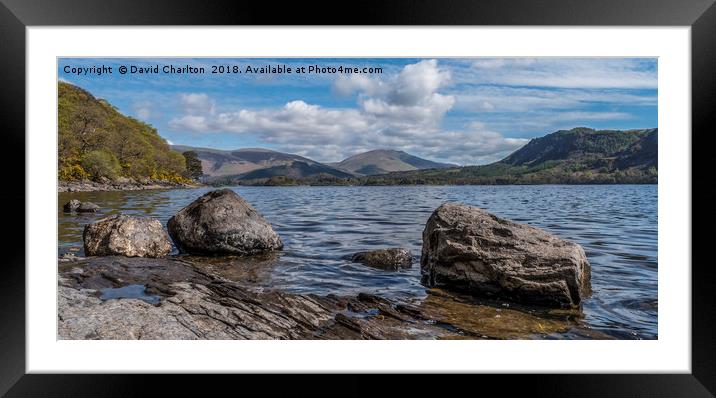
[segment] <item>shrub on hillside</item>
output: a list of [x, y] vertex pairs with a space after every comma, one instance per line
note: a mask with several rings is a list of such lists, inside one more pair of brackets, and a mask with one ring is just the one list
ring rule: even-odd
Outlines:
[[82, 162], [81, 167], [89, 173], [92, 179], [97, 180], [103, 177], [113, 180], [117, 178], [121, 171], [121, 167], [117, 158], [112, 154], [103, 150], [96, 150], [86, 153], [82, 158]]

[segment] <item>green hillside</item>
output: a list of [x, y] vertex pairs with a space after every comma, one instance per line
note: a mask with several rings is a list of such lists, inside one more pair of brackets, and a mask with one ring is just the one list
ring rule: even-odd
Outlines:
[[88, 92], [76, 86], [59, 81], [58, 88], [58, 139], [59, 181], [66, 181], [90, 179], [95, 181], [114, 180], [123, 177], [140, 181], [145, 180], [180, 182], [188, 182], [184, 155], [171, 150], [167, 143], [152, 126], [118, 112], [116, 108], [104, 100], [98, 99]]
[[599, 184], [658, 183], [657, 158], [658, 129], [617, 131], [613, 130], [595, 130], [581, 127], [568, 130], [559, 131], [532, 140], [526, 145], [504, 159], [491, 164], [480, 166], [470, 166], [455, 168], [391, 173], [363, 178], [360, 183], [366, 185], [421, 184]]

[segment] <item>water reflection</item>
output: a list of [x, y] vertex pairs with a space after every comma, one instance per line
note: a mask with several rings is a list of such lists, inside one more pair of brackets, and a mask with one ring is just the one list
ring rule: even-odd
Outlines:
[[158, 304], [160, 301], [160, 297], [155, 295], [148, 295], [146, 292], [146, 288], [144, 285], [133, 284], [117, 288], [109, 288], [101, 289], [100, 294], [101, 294], [100, 298], [103, 300], [126, 298], [130, 298], [139, 299], [151, 304]]

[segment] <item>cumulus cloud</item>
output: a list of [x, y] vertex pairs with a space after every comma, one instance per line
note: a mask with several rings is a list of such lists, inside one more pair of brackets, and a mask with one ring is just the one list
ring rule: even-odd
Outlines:
[[442, 97], [436, 92], [450, 80], [450, 75], [449, 71], [438, 68], [436, 60], [425, 60], [415, 64], [407, 65], [398, 76], [388, 96], [390, 102], [399, 105], [413, 106], [437, 96]]
[[342, 96], [346, 96], [358, 93], [362, 93], [370, 96], [379, 94], [387, 88], [385, 84], [379, 79], [372, 78], [362, 74], [351, 74], [349, 75], [341, 75], [333, 82], [333, 91]]
[[[340, 96], [356, 96], [356, 106], [337, 108], [319, 106], [299, 99], [290, 101], [279, 107], [252, 109], [241, 109], [225, 112], [217, 112], [215, 102], [206, 94], [182, 94], [180, 98], [185, 114], [172, 120], [169, 125], [176, 131], [203, 132], [223, 132], [241, 134], [250, 134], [277, 149], [310, 157], [320, 161], [337, 161], [360, 152], [378, 148], [397, 149], [432, 159], [463, 164], [478, 164], [498, 160], [526, 143], [525, 139], [507, 138], [479, 123], [473, 123], [462, 129], [446, 129], [441, 126], [447, 113], [455, 106], [457, 97], [443, 92], [452, 82], [451, 72], [441, 67], [436, 60], [424, 60], [404, 67], [399, 73], [386, 79], [356, 74], [337, 78], [333, 84], [332, 91]], [[482, 105], [491, 106], [486, 99]]]

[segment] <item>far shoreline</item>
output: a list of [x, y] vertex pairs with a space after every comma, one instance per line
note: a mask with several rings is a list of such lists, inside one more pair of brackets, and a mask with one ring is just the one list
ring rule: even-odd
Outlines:
[[347, 185], [343, 184], [327, 185], [312, 185], [308, 184], [284, 185], [240, 184], [217, 185], [197, 184], [184, 184], [161, 182], [156, 182], [144, 184], [120, 185], [104, 184], [91, 182], [75, 183], [59, 182], [57, 192], [61, 193], [100, 192], [122, 192], [139, 191], [185, 189], [211, 188], [213, 189], [243, 187], [254, 188], [305, 188], [310, 187], [343, 188], [353, 188], [360, 187], [364, 188], [381, 187], [471, 187], [476, 186], [499, 187], [534, 186], [648, 186], [646, 185], [658, 186], [658, 183], [573, 183], [515, 184], [409, 184], [363, 185]]
[[58, 181], [57, 189], [57, 193], [80, 192], [122, 191], [164, 190], [173, 189], [188, 189], [206, 187], [206, 185], [199, 183], [192, 184], [186, 183], [181, 183], [158, 180], [152, 180], [144, 182], [131, 181], [101, 182], [86, 180], [80, 181]]

